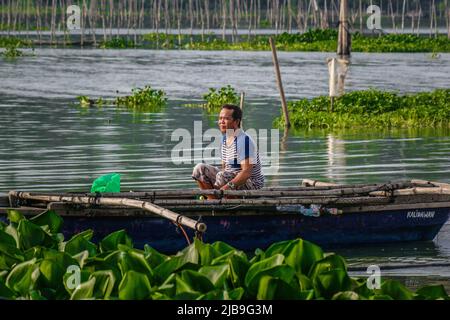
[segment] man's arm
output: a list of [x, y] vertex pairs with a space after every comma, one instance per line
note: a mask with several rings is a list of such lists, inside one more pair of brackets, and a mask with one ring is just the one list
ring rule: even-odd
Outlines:
[[[235, 178], [230, 181], [231, 182], [235, 185], [237, 186], [244, 185], [251, 176], [253, 166], [254, 165], [250, 163], [250, 158], [248, 158], [241, 162], [241, 171], [237, 174]], [[225, 190], [229, 189], [229, 188], [226, 183], [221, 189], [221, 190]]]

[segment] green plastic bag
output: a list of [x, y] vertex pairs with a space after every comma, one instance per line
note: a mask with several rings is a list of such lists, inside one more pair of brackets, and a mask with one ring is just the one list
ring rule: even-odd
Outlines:
[[91, 189], [91, 193], [94, 193], [98, 192], [103, 193], [120, 192], [120, 174], [115, 173], [111, 173], [102, 176], [96, 179], [93, 183]]

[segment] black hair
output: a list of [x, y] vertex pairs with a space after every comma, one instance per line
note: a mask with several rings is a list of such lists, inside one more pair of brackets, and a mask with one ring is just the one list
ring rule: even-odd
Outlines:
[[233, 120], [239, 120], [239, 126], [240, 128], [242, 117], [242, 112], [241, 108], [235, 105], [231, 104], [226, 104], [222, 105], [221, 109], [226, 109], [233, 110], [233, 112], [232, 114]]

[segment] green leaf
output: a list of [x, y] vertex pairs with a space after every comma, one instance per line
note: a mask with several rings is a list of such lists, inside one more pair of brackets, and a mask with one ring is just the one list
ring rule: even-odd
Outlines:
[[215, 289], [214, 285], [211, 282], [207, 277], [200, 273], [196, 271], [190, 270], [182, 270], [181, 275], [176, 277], [176, 294], [178, 295], [184, 293], [206, 293]]
[[118, 258], [118, 265], [123, 275], [130, 270], [145, 274], [149, 279], [153, 279], [153, 272], [147, 261], [144, 256], [144, 254], [134, 249], [132, 249], [125, 252], [122, 251]]
[[273, 300], [277, 299], [288, 300], [297, 300], [301, 298], [299, 291], [280, 279], [270, 276], [266, 275], [260, 278], [256, 299], [261, 300]]
[[316, 296], [321, 297], [328, 299], [332, 298], [334, 294], [343, 291], [349, 291], [351, 288], [351, 282], [349, 277], [346, 271], [342, 269], [335, 269], [328, 271], [323, 271], [315, 276], [313, 279], [313, 283], [316, 295]]
[[31, 222], [39, 226], [43, 226], [47, 225], [48, 226], [51, 233], [54, 234], [59, 233], [63, 223], [63, 219], [52, 210], [48, 210], [40, 214], [29, 219], [30, 221]]
[[151, 268], [155, 268], [168, 259], [169, 258], [165, 255], [160, 253], [156, 250], [146, 244], [144, 247], [145, 258], [149, 264]]
[[64, 251], [68, 253], [68, 254], [72, 256], [76, 255], [85, 250], [89, 252], [89, 256], [95, 256], [97, 252], [97, 248], [95, 244], [89, 241], [88, 239], [90, 239], [89, 233], [81, 233], [74, 236], [68, 241], [65, 244]]
[[102, 270], [100, 271], [96, 271], [91, 274], [91, 278], [95, 278], [95, 283], [93, 296], [97, 299], [108, 299], [110, 296], [114, 288], [115, 281], [115, 277], [113, 272], [109, 270]]
[[10, 210], [7, 210], [7, 217], [10, 222], [14, 223], [18, 223], [25, 218], [21, 212], [17, 210], [12, 209], [8, 209]]
[[369, 300], [394, 300], [393, 298], [388, 295], [383, 295], [375, 294], [377, 295], [373, 295], [369, 297]]
[[340, 292], [333, 295], [332, 300], [360, 300], [360, 296], [355, 292], [353, 291], [342, 291], [344, 292]]
[[127, 234], [125, 230], [120, 230], [107, 235], [100, 243], [100, 251], [103, 252], [113, 251], [118, 249], [118, 244], [124, 245], [132, 249], [133, 245], [132, 239], [127, 235]]
[[299, 290], [304, 291], [313, 289], [313, 285], [312, 281], [308, 277], [303, 274], [301, 274], [297, 273], [298, 282], [299, 286]]
[[249, 269], [245, 278], [245, 284], [247, 288], [250, 295], [256, 296], [260, 280], [263, 276], [267, 275], [271, 276], [275, 278], [279, 278], [287, 283], [291, 283], [295, 275], [295, 270], [291, 267], [284, 264], [284, 256], [280, 254], [275, 254], [274, 256], [265, 259], [252, 265]]
[[150, 297], [151, 288], [149, 280], [146, 275], [141, 273], [130, 270], [125, 275], [119, 285], [119, 299], [124, 300], [140, 300], [145, 299]]
[[310, 278], [313, 279], [319, 274], [323, 272], [330, 271], [334, 269], [340, 269], [345, 271], [345, 273], [347, 269], [345, 260], [340, 256], [335, 254], [331, 254], [316, 262], [312, 268], [310, 273], [309, 274]]
[[6, 233], [14, 238], [16, 243], [16, 247], [19, 248], [19, 245], [20, 243], [17, 228], [10, 224], [4, 229], [5, 233]]
[[51, 237], [40, 227], [31, 222], [24, 219], [20, 221], [17, 229], [18, 233], [20, 248], [25, 250], [31, 248], [35, 246], [42, 246], [49, 245], [52, 241]]
[[64, 275], [68, 267], [72, 265], [77, 265], [77, 261], [70, 256], [66, 253], [53, 250], [49, 249], [44, 252], [44, 259], [40, 262], [39, 268], [41, 276], [42, 284], [47, 287], [52, 288], [58, 291], [64, 289], [63, 280]]
[[230, 291], [217, 289], [209, 292], [205, 294], [198, 297], [199, 300], [241, 300], [244, 294], [244, 289], [242, 288], [235, 288], [237, 289], [230, 290]]
[[211, 264], [215, 257], [219, 256], [221, 254], [220, 253], [216, 251], [212, 245], [203, 242], [195, 238], [194, 245], [199, 254], [199, 264], [206, 266], [211, 265]]
[[232, 283], [234, 288], [243, 287], [245, 286], [245, 278], [250, 267], [250, 265], [244, 253], [237, 251], [239, 252], [233, 252], [228, 258], [227, 263], [229, 266], [229, 271], [230, 279]]
[[30, 293], [30, 299], [33, 300], [47, 300], [47, 298], [43, 296], [40, 292], [36, 290], [32, 290]]
[[198, 270], [199, 273], [205, 276], [209, 279], [216, 289], [220, 289], [224, 287], [225, 282], [228, 277], [229, 273], [229, 269], [228, 265], [219, 265], [217, 266], [207, 266], [203, 267]]
[[16, 248], [17, 246], [17, 244], [14, 238], [14, 237], [2, 230], [0, 230], [0, 244], [3, 244], [8, 247], [12, 247]]
[[14, 292], [7, 287], [1, 279], [0, 282], [0, 301], [2, 298], [11, 299], [15, 297], [15, 296]]
[[220, 254], [218, 255], [222, 255], [232, 251], [237, 251], [235, 248], [221, 241], [216, 241], [211, 245], [214, 250]]
[[265, 255], [267, 257], [273, 256], [275, 254], [281, 254], [285, 256], [285, 263], [291, 266], [298, 272], [308, 275], [311, 269], [315, 263], [323, 258], [323, 253], [322, 249], [318, 246], [310, 242], [306, 241], [302, 239], [296, 239], [296, 240], [280, 242], [276, 243], [271, 246], [266, 250]]
[[175, 256], [170, 257], [154, 269], [154, 273], [157, 278], [162, 282], [172, 273], [183, 269], [193, 264], [197, 265], [199, 261], [199, 256], [198, 252], [193, 244], [192, 244], [180, 252]]
[[386, 295], [391, 297], [395, 300], [409, 300], [413, 299], [414, 294], [412, 292], [399, 282], [394, 280], [387, 280], [382, 283], [381, 288], [377, 294]]
[[85, 240], [90, 241], [91, 241], [93, 236], [94, 232], [92, 229], [88, 229], [86, 230], [85, 230], [77, 234], [76, 236], [83, 237]]
[[70, 298], [70, 300], [80, 300], [93, 299], [94, 285], [95, 287], [96, 278], [91, 278], [91, 279], [87, 281], [82, 283], [77, 287], [75, 289], [72, 294]]
[[21, 296], [26, 296], [29, 292], [35, 288], [37, 280], [39, 276], [39, 267], [36, 263], [37, 259], [31, 259], [33, 260], [26, 261], [19, 264], [14, 267], [9, 274], [6, 280], [6, 284], [8, 288], [17, 293]]
[[24, 261], [24, 256], [21, 251], [17, 249], [16, 244], [14, 238], [5, 232], [0, 230], [0, 270], [8, 270], [15, 264]]
[[86, 250], [85, 250], [81, 252], [72, 256], [72, 258], [76, 260], [80, 268], [83, 268], [86, 263], [87, 260], [89, 256], [89, 252]]
[[420, 299], [434, 300], [439, 299], [448, 299], [449, 297], [443, 285], [432, 285], [430, 286], [426, 286], [419, 289], [416, 292]]

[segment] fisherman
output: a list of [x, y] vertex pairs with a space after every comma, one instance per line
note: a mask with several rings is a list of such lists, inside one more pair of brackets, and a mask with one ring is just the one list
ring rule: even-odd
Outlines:
[[[241, 129], [242, 111], [237, 105], [226, 104], [221, 107], [218, 124], [220, 130], [223, 135], [221, 147], [221, 158], [222, 166], [221, 170], [214, 166], [202, 163], [196, 165], [193, 171], [192, 178], [196, 181], [201, 189], [240, 190], [250, 190], [259, 189], [264, 186], [264, 176], [261, 169], [261, 165], [258, 151], [255, 143], [252, 138]], [[207, 197], [212, 200], [215, 197]]]

